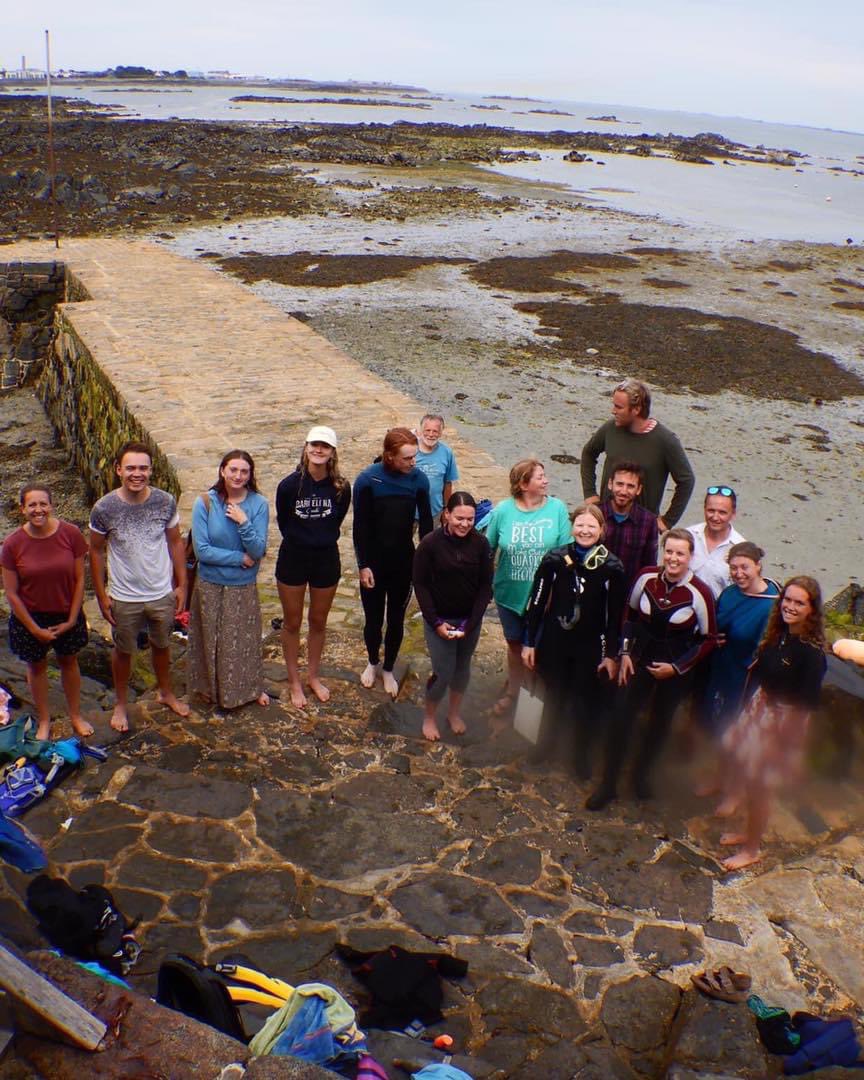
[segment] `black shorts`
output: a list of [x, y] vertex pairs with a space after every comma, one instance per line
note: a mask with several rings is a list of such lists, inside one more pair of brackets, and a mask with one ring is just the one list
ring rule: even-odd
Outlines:
[[[52, 647], [58, 656], [71, 656], [80, 651], [88, 642], [88, 628], [82, 609], [74, 626], [50, 643], [43, 642], [34, 637], [13, 613], [9, 618], [9, 644], [11, 651], [23, 661], [31, 663], [42, 662]], [[31, 613], [31, 618], [41, 628], [47, 628], [66, 621], [67, 614], [43, 613]]]
[[290, 545], [283, 541], [278, 556], [275, 574], [277, 581], [288, 586], [300, 586], [308, 584], [310, 588], [327, 589], [337, 585], [341, 576], [341, 562], [338, 547], [315, 548]]

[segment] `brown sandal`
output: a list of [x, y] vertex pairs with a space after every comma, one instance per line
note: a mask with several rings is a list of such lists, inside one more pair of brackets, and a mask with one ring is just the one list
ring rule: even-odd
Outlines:
[[707, 971], [700, 974], [691, 976], [692, 983], [698, 990], [707, 996], [730, 1003], [737, 1003], [746, 1001], [749, 996], [752, 983], [749, 974], [734, 972], [729, 966], [724, 966], [712, 972]]

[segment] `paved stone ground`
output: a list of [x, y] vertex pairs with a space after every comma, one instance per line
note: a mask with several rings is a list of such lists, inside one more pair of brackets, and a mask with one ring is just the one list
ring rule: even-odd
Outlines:
[[[338, 941], [369, 949], [389, 944], [446, 949], [470, 961], [468, 978], [447, 984], [444, 1029], [453, 1034], [475, 1077], [771, 1076], [746, 1009], [703, 1000], [687, 989], [690, 973], [722, 962], [752, 972], [756, 992], [773, 1004], [858, 1014], [864, 1003], [864, 952], [860, 924], [864, 887], [864, 800], [854, 783], [821, 779], [774, 815], [767, 860], [758, 871], [724, 878], [716, 861], [718, 830], [688, 791], [687, 768], [670, 759], [656, 804], [622, 802], [598, 817], [581, 810], [588, 788], [557, 769], [532, 770], [515, 735], [491, 737], [483, 715], [501, 680], [500, 633], [492, 622], [484, 633], [468, 703], [469, 735], [433, 746], [417, 738], [424, 661], [417, 622], [413, 620], [404, 651], [413, 668], [397, 705], [357, 685], [363, 653], [355, 628], [359, 608], [349, 559], [328, 651], [332, 702], [300, 712], [283, 702], [225, 715], [196, 713], [182, 725], [143, 692], [127, 738], [109, 732], [97, 648], [86, 696], [99, 741], [115, 743], [106, 765], [89, 766], [25, 819], [46, 847], [54, 870], [78, 884], [104, 880], [130, 915], [139, 915], [145, 953], [134, 982], [151, 991], [161, 957], [174, 950], [209, 960], [239, 951], [288, 981], [322, 979], [362, 1004], [362, 990], [332, 953]], [[223, 449], [238, 441], [260, 460], [265, 492], [291, 467], [308, 423], [331, 422], [345, 438], [345, 468], [352, 474], [369, 460], [386, 426], [416, 418], [421, 407], [385, 386], [314, 334], [214, 272], [137, 243], [82, 240], [65, 253], [97, 299], [79, 306], [87, 344], [102, 340], [112, 376], [123, 381], [151, 431], [167, 399], [173, 420], [157, 434], [184, 479], [186, 518], [192, 495], [210, 481]], [[0, 899], [0, 926], [21, 945], [38, 944], [21, 902], [27, 879], [5, 868]], [[500, 494], [502, 470], [454, 437], [469, 488]], [[272, 635], [264, 645], [272, 691], [285, 690], [278, 644]], [[374, 1037], [382, 1060], [407, 1055], [397, 1036]], [[201, 386], [218, 386], [218, 411], [200, 417]], [[3, 654], [0, 675], [22, 688], [22, 668]], [[117, 283], [125, 267], [135, 269], [136, 288]], [[229, 296], [224, 321], [214, 321], [212, 307]], [[410, 1044], [421, 1058], [433, 1054], [427, 1044]], [[258, 323], [247, 335], [241, 315]], [[182, 644], [174, 659], [182, 679]]]

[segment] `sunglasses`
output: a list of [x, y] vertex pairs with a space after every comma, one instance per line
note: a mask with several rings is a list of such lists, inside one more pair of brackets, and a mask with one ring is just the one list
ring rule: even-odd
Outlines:
[[726, 485], [711, 485], [706, 490], [706, 494], [710, 496], [717, 495], [733, 498], [735, 498], [735, 491], [730, 487]]

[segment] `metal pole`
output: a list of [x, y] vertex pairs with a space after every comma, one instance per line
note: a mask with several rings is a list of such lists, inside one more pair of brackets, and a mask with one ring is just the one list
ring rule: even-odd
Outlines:
[[51, 196], [52, 214], [55, 248], [60, 248], [57, 210], [56, 189], [56, 171], [53, 138], [53, 117], [52, 108], [51, 85], [50, 42], [49, 31], [45, 29], [47, 107], [48, 125], [48, 158]]

